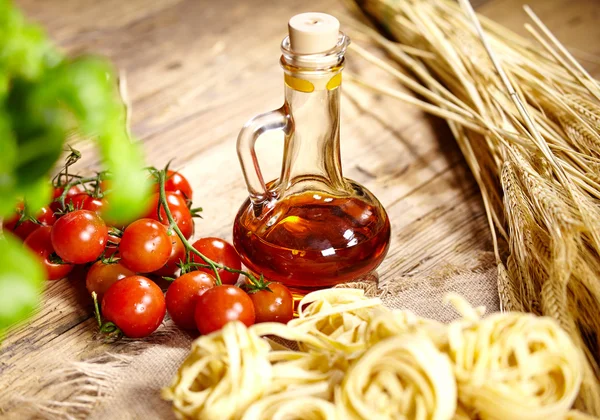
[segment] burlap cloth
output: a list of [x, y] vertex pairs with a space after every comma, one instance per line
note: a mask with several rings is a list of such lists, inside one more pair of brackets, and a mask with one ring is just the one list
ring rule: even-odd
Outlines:
[[[30, 418], [36, 416], [52, 418], [129, 419], [174, 419], [170, 404], [160, 399], [160, 389], [168, 384], [188, 352], [194, 337], [179, 330], [169, 320], [148, 340], [132, 342], [124, 347], [125, 351], [118, 354], [108, 354], [96, 359], [77, 362], [54, 372], [44, 380], [46, 389], [53, 398], [43, 399], [20, 396], [19, 405], [8, 413], [8, 418]], [[354, 283], [347, 286], [364, 288], [368, 295], [381, 297], [384, 303], [391, 308], [409, 309], [420, 315], [442, 321], [448, 321], [458, 316], [451, 308], [443, 303], [444, 294], [451, 291], [459, 293], [475, 306], [485, 305], [488, 311], [497, 311], [499, 306], [495, 264], [489, 259], [490, 264], [480, 264], [472, 270], [446, 267], [438, 274], [426, 278], [412, 277], [395, 279], [384, 284], [379, 284], [373, 280]]]

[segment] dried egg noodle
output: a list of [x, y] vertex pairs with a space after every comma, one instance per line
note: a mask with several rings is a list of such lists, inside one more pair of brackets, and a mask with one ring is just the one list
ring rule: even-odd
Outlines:
[[450, 362], [447, 356], [437, 350], [432, 341], [423, 336], [415, 335], [390, 337], [379, 342], [365, 352], [349, 370], [337, 395], [340, 409], [340, 419], [387, 419], [398, 418], [442, 420], [452, 418], [456, 409], [456, 386]]
[[[177, 418], [211, 420], [304, 420], [469, 419], [583, 419], [589, 417], [570, 409], [581, 384], [581, 356], [567, 335], [553, 320], [522, 313], [493, 314], [482, 320], [483, 308], [472, 308], [461, 296], [451, 295], [449, 299], [463, 317], [447, 325], [419, 317], [408, 311], [392, 311], [384, 307], [379, 300], [365, 297], [361, 289], [328, 289], [309, 294], [300, 303], [299, 317], [287, 324], [265, 323], [246, 328], [242, 323], [229, 323], [220, 331], [197, 339], [170, 386], [163, 390], [163, 397], [171, 402]], [[297, 342], [300, 351], [284, 349], [263, 336], [270, 335]]]
[[459, 390], [459, 397], [464, 406], [472, 408], [483, 419], [506, 419], [511, 418], [534, 419], [562, 419], [571, 407], [578, 393], [582, 377], [581, 353], [577, 350], [566, 333], [550, 318], [521, 313], [497, 313], [481, 320], [473, 317], [472, 308], [466, 306], [462, 299], [452, 295], [450, 299], [456, 301], [458, 310], [464, 307], [466, 318], [452, 323], [448, 326], [449, 354], [453, 363]]
[[335, 405], [324, 399], [311, 396], [302, 395], [301, 390], [296, 390], [292, 391], [276, 394], [265, 397], [251, 405], [243, 416], [241, 420], [263, 420], [267, 419], [278, 420], [327, 420], [337, 418]]

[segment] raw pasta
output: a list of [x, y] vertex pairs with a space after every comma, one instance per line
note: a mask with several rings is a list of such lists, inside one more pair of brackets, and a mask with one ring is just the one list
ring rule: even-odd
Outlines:
[[493, 314], [485, 319], [474, 318], [472, 311], [468, 310], [467, 318], [453, 323], [448, 327], [449, 347], [448, 351], [453, 363], [459, 390], [459, 397], [464, 406], [469, 407], [483, 419], [563, 419], [577, 396], [582, 378], [581, 354], [575, 347], [566, 333], [550, 318], [515, 312]]
[[242, 420], [263, 420], [267, 419], [278, 420], [328, 420], [336, 418], [335, 405], [325, 399], [315, 397], [302, 395], [302, 389], [297, 389], [293, 391], [281, 393], [268, 396], [256, 402], [250, 406], [242, 418]]
[[389, 311], [382, 304], [381, 300], [377, 298], [368, 299], [364, 297], [364, 291], [357, 289], [326, 289], [311, 293], [304, 297], [299, 304], [299, 317], [289, 322], [288, 327], [295, 330], [305, 332], [316, 337], [319, 341], [318, 345], [312, 346], [307, 343], [300, 342], [298, 347], [302, 350], [314, 349], [329, 350], [333, 352], [343, 352], [346, 359], [353, 359], [364, 352], [366, 348], [365, 332], [371, 320], [378, 314]]
[[402, 418], [423, 420], [427, 419], [442, 420], [451, 418], [456, 409], [456, 386], [449, 358], [435, 347], [432, 341], [421, 335], [402, 335], [380, 341], [364, 353], [349, 370], [337, 395], [336, 403], [340, 410], [340, 419], [383, 419]]
[[273, 367], [268, 359], [270, 348], [268, 342], [246, 328], [242, 323], [228, 323], [220, 332], [198, 338], [192, 345], [191, 353], [180, 367], [171, 387], [163, 389], [162, 396], [166, 399], [172, 401], [174, 410], [178, 418], [190, 418], [212, 420], [239, 418], [250, 404], [262, 396], [265, 388], [271, 384]]
[[380, 341], [390, 337], [408, 333], [424, 334], [432, 340], [440, 350], [445, 348], [447, 344], [446, 326], [436, 321], [419, 317], [412, 312], [407, 310], [394, 310], [390, 311], [383, 311], [369, 322], [366, 329], [366, 342], [368, 347], [375, 344]]
[[[473, 308], [457, 294], [447, 297], [463, 317], [447, 325], [419, 317], [408, 311], [389, 311], [378, 299], [368, 298], [359, 289], [334, 289], [310, 293], [300, 303], [299, 317], [287, 324], [263, 323], [247, 328], [242, 323], [229, 323], [220, 331], [197, 339], [170, 386], [163, 390], [163, 398], [172, 401], [177, 418], [233, 420], [349, 420], [426, 419], [437, 420], [478, 418], [485, 419], [563, 419], [588, 418], [570, 409], [580, 387], [582, 374], [581, 356], [565, 332], [551, 319], [520, 313], [501, 313], [482, 318], [484, 308]], [[287, 349], [263, 336], [273, 336], [296, 342], [299, 351]]]

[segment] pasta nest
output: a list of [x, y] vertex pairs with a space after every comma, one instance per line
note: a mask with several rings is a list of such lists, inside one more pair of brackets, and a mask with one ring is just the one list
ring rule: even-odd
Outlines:
[[[447, 298], [462, 317], [447, 325], [417, 316], [409, 311], [392, 311], [384, 307], [378, 298], [367, 298], [361, 289], [335, 289], [310, 293], [300, 303], [299, 317], [287, 324], [263, 323], [248, 328], [238, 322], [229, 323], [222, 330], [197, 339], [170, 386], [163, 390], [163, 397], [173, 402], [174, 411], [179, 418], [210, 420], [356, 420], [416, 419], [421, 420], [472, 419], [589, 419], [585, 414], [570, 409], [582, 382], [582, 356], [568, 336], [552, 319], [517, 312], [499, 313], [483, 318], [484, 307], [473, 308], [460, 296], [451, 293]], [[265, 337], [275, 337], [295, 343], [299, 350], [291, 350]]]
[[463, 319], [450, 324], [448, 328], [448, 353], [452, 361], [461, 403], [482, 419], [564, 419], [577, 396], [582, 379], [582, 354], [554, 319], [516, 312], [496, 313], [482, 319], [469, 307], [459, 301], [458, 309], [463, 311]]
[[439, 420], [451, 418], [456, 411], [456, 385], [449, 358], [435, 347], [432, 341], [421, 335], [404, 335], [388, 338], [377, 343], [363, 354], [349, 370], [336, 397], [340, 400], [335, 402], [339, 408], [339, 419], [426, 419]]

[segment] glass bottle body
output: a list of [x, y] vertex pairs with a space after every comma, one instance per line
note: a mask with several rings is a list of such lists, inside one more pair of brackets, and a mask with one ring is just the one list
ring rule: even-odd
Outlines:
[[387, 216], [372, 195], [360, 185], [348, 180], [354, 191], [352, 196], [336, 197], [320, 191], [308, 191], [277, 200], [265, 206], [265, 212], [259, 217], [255, 216], [249, 199], [242, 205], [234, 225], [234, 244], [246, 266], [255, 273], [262, 273], [268, 280], [281, 282], [294, 289], [307, 290], [322, 288], [357, 279], [371, 272], [381, 263], [387, 252], [390, 234], [390, 225]]
[[[379, 202], [367, 189], [355, 182], [344, 178], [342, 172], [339, 145], [339, 111], [343, 54], [347, 40], [341, 39], [341, 53], [333, 64], [325, 68], [313, 69], [290, 65], [290, 58], [285, 53], [281, 63], [285, 73], [285, 105], [278, 110], [256, 117], [242, 132], [238, 141], [238, 151], [251, 197], [240, 208], [234, 223], [233, 236], [234, 244], [244, 263], [251, 271], [262, 274], [270, 281], [279, 281], [298, 291], [308, 291], [358, 279], [372, 271], [380, 264], [387, 252], [390, 236], [390, 225], [387, 214]], [[285, 136], [284, 159], [280, 178], [267, 184], [262, 179], [252, 144], [265, 126], [283, 130]]]

